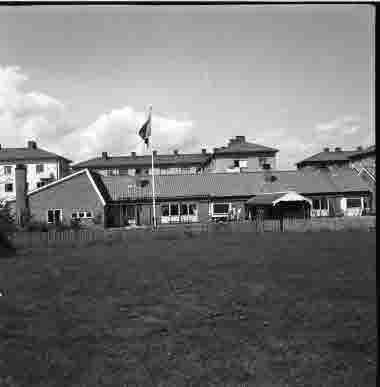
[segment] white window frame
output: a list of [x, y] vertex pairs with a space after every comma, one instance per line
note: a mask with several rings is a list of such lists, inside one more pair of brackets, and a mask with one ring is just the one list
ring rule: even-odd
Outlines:
[[[226, 217], [231, 212], [232, 208], [232, 203], [230, 202], [214, 202], [212, 203], [211, 204], [211, 216], [214, 217]], [[214, 208], [215, 205], [228, 205], [228, 212], [226, 213], [215, 213]]]
[[[54, 208], [56, 209], [47, 209], [46, 212], [46, 222], [49, 224], [54, 224], [54, 215], [55, 211], [60, 211], [60, 223], [62, 223], [63, 219], [63, 209], [59, 208]], [[53, 222], [49, 222], [49, 219], [48, 215], [49, 211], [53, 211]]]
[[[35, 167], [36, 174], [39, 174], [44, 173], [45, 169], [45, 165], [42, 163], [38, 164], [36, 164]], [[40, 166], [41, 168], [42, 166], [42, 170], [38, 170]]]
[[[185, 201], [187, 202], [169, 202], [161, 203], [160, 209], [161, 211], [161, 219], [162, 223], [179, 222], [186, 221], [190, 222], [194, 222], [198, 221], [198, 204], [195, 202], [189, 202]], [[173, 205], [177, 205], [179, 210], [178, 215], [172, 215], [171, 212], [171, 206]], [[163, 205], [168, 206], [169, 210], [169, 215], [166, 216], [162, 215], [162, 209], [161, 209]], [[189, 215], [189, 206], [194, 204], [195, 208], [195, 214], [193, 215]], [[181, 215], [182, 204], [187, 206], [187, 215]]]
[[[5, 183], [4, 186], [4, 192], [8, 193], [13, 192], [14, 192], [14, 184], [12, 183]], [[12, 190], [8, 190], [5, 188], [9, 185], [12, 186]]]
[[[73, 211], [71, 215], [71, 219], [89, 219], [93, 218], [93, 211], [89, 210], [82, 210], [78, 211]], [[80, 217], [80, 213], [84, 213], [84, 216], [82, 217]], [[90, 213], [91, 215], [92, 216], [87, 216], [87, 213]], [[73, 217], [74, 214], [76, 214], [76, 217]]]
[[[11, 175], [12, 175], [12, 170], [13, 170], [11, 165], [4, 165], [3, 169], [4, 171], [4, 175], [8, 176]], [[10, 172], [7, 172], [8, 171]]]
[[[346, 200], [346, 209], [349, 210], [360, 209], [358, 208], [363, 209], [363, 198], [361, 197], [347, 197]], [[360, 206], [356, 207], [348, 207], [348, 200], [350, 200], [351, 199], [355, 199], [360, 201]]]
[[43, 181], [40, 181], [36, 183], [36, 188], [40, 188], [46, 185], [47, 183]]

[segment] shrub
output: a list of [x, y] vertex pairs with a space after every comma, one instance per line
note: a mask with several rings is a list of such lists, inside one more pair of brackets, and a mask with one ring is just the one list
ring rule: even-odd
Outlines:
[[3, 248], [10, 250], [14, 249], [13, 248], [11, 241], [11, 236], [12, 234], [16, 229], [15, 221], [11, 213], [9, 208], [6, 206], [1, 206], [0, 209], [0, 249]]

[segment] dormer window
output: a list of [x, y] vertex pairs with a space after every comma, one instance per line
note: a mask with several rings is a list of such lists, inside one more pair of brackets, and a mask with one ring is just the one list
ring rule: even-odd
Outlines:
[[4, 166], [4, 175], [11, 175], [12, 173], [12, 166]]

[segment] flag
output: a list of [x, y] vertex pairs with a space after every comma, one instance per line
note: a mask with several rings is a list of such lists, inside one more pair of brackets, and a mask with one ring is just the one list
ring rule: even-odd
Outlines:
[[151, 112], [149, 112], [149, 114], [148, 118], [141, 128], [138, 133], [139, 135], [144, 141], [147, 146], [149, 146], [149, 138], [151, 135]]

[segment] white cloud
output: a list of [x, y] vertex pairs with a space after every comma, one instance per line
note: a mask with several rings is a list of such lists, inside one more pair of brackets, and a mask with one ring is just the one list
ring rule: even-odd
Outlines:
[[[116, 109], [102, 115], [87, 127], [79, 127], [75, 128], [67, 110], [62, 102], [48, 95], [34, 91], [30, 92], [24, 92], [23, 87], [28, 78], [18, 67], [0, 67], [0, 117], [1, 139], [3, 146], [25, 146], [27, 139], [34, 139], [45, 148], [68, 157], [76, 161], [82, 160], [99, 155], [103, 150], [115, 155], [124, 155], [132, 151], [143, 153], [145, 150], [141, 138], [136, 134], [146, 118], [146, 113], [134, 110], [130, 105]], [[176, 149], [183, 151], [193, 150], [200, 143], [193, 132], [193, 122], [189, 120], [178, 120], [154, 114], [152, 120], [152, 134], [155, 148], [162, 153]]]
[[315, 131], [321, 135], [340, 134], [346, 134], [348, 135], [357, 133], [360, 129], [360, 117], [352, 116], [342, 116], [344, 117], [339, 117], [327, 122], [322, 123], [318, 123], [315, 127]]
[[67, 117], [67, 113], [63, 104], [56, 99], [45, 94], [34, 92], [24, 92], [22, 87], [28, 78], [18, 67], [0, 67], [0, 125], [2, 142], [6, 145], [12, 146], [17, 145], [24, 145], [27, 139], [36, 139], [43, 138], [44, 143], [48, 144], [52, 141], [55, 141], [73, 129]]

